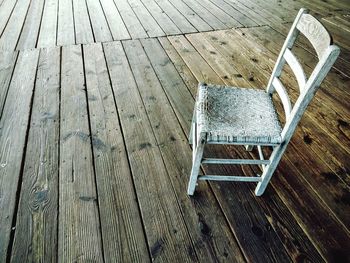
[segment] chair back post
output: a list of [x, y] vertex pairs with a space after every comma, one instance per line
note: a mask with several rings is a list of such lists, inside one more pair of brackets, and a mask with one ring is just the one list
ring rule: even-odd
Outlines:
[[266, 89], [266, 91], [270, 94], [272, 94], [275, 90], [273, 83], [274, 79], [279, 77], [281, 73], [283, 67], [285, 63], [284, 54], [287, 48], [290, 49], [293, 45], [299, 33], [299, 30], [297, 30], [297, 26], [299, 21], [303, 14], [305, 14], [309, 12], [307, 9], [301, 8], [298, 13], [296, 18], [294, 21], [285, 41], [280, 52], [277, 60], [272, 73]]
[[297, 100], [291, 112], [291, 116], [287, 121], [282, 131], [281, 137], [283, 142], [289, 142], [306, 108], [314, 96], [320, 85], [330, 70], [332, 66], [337, 58], [340, 52], [339, 46], [334, 45], [329, 45], [328, 47], [317, 64], [310, 77], [306, 83], [304, 88]]

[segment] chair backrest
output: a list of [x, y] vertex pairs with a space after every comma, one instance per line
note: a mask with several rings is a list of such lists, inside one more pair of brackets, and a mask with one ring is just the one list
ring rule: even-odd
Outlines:
[[[271, 94], [276, 90], [281, 100], [285, 112], [286, 120], [282, 133], [282, 140], [289, 141], [306, 108], [315, 94], [321, 83], [331, 68], [340, 53], [340, 49], [336, 46], [332, 44], [331, 38], [327, 31], [324, 27], [317, 19], [310, 15], [306, 9], [300, 9], [282, 48], [277, 60], [267, 87], [267, 92]], [[300, 31], [306, 37], [314, 48], [318, 57], [318, 62], [308, 79], [307, 78], [301, 65], [291, 50]], [[281, 74], [283, 67], [286, 61], [295, 75], [299, 88], [300, 93], [298, 98], [293, 106], [286, 90], [279, 78]]]

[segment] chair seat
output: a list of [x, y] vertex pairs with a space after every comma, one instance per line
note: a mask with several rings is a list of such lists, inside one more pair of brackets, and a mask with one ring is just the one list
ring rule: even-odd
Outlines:
[[220, 142], [250, 144], [277, 144], [281, 143], [281, 126], [273, 104], [271, 96], [263, 90], [242, 88], [215, 85], [199, 84], [196, 110], [197, 118], [197, 127], [198, 131], [207, 133], [207, 142]]

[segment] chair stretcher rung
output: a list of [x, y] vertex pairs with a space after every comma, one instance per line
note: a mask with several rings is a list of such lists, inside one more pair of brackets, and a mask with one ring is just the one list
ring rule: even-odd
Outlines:
[[263, 160], [237, 159], [226, 159], [208, 158], [204, 158], [202, 161], [203, 164], [252, 164], [254, 165], [267, 164], [265, 165], [269, 164], [269, 160]]
[[258, 182], [262, 181], [261, 177], [253, 177], [237, 176], [233, 176], [215, 175], [203, 175], [198, 177], [198, 180], [203, 180], [222, 181], [232, 181], [251, 182]]

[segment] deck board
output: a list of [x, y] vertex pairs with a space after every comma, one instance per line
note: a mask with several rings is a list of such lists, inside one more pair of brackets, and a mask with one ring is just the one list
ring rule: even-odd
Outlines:
[[[348, 262], [350, 258], [350, 213], [349, 204], [350, 182], [350, 90], [350, 64], [349, 60], [350, 4], [345, 0], [310, 1], [264, 0], [72, 0], [0, 0], [0, 211], [0, 262], [71, 262], [80, 261], [107, 262], [299, 262]], [[254, 194], [254, 184], [226, 182], [199, 182], [194, 197], [186, 195], [187, 182], [191, 167], [192, 151], [187, 142], [198, 82], [204, 82], [245, 87], [264, 88], [295, 15], [300, 7], [307, 7], [327, 28], [342, 51], [339, 58], [306, 111], [264, 195], [258, 198]], [[204, 165], [200, 173], [251, 176], [261, 173], [259, 167], [219, 165]], [[209, 157], [258, 158], [258, 151], [246, 152], [244, 147], [226, 147], [212, 146], [206, 152]], [[305, 65], [305, 72], [309, 75], [317, 56], [304, 38], [292, 49]], [[294, 101], [298, 90], [291, 70], [287, 67], [281, 78]], [[283, 122], [282, 105], [276, 105]]]

